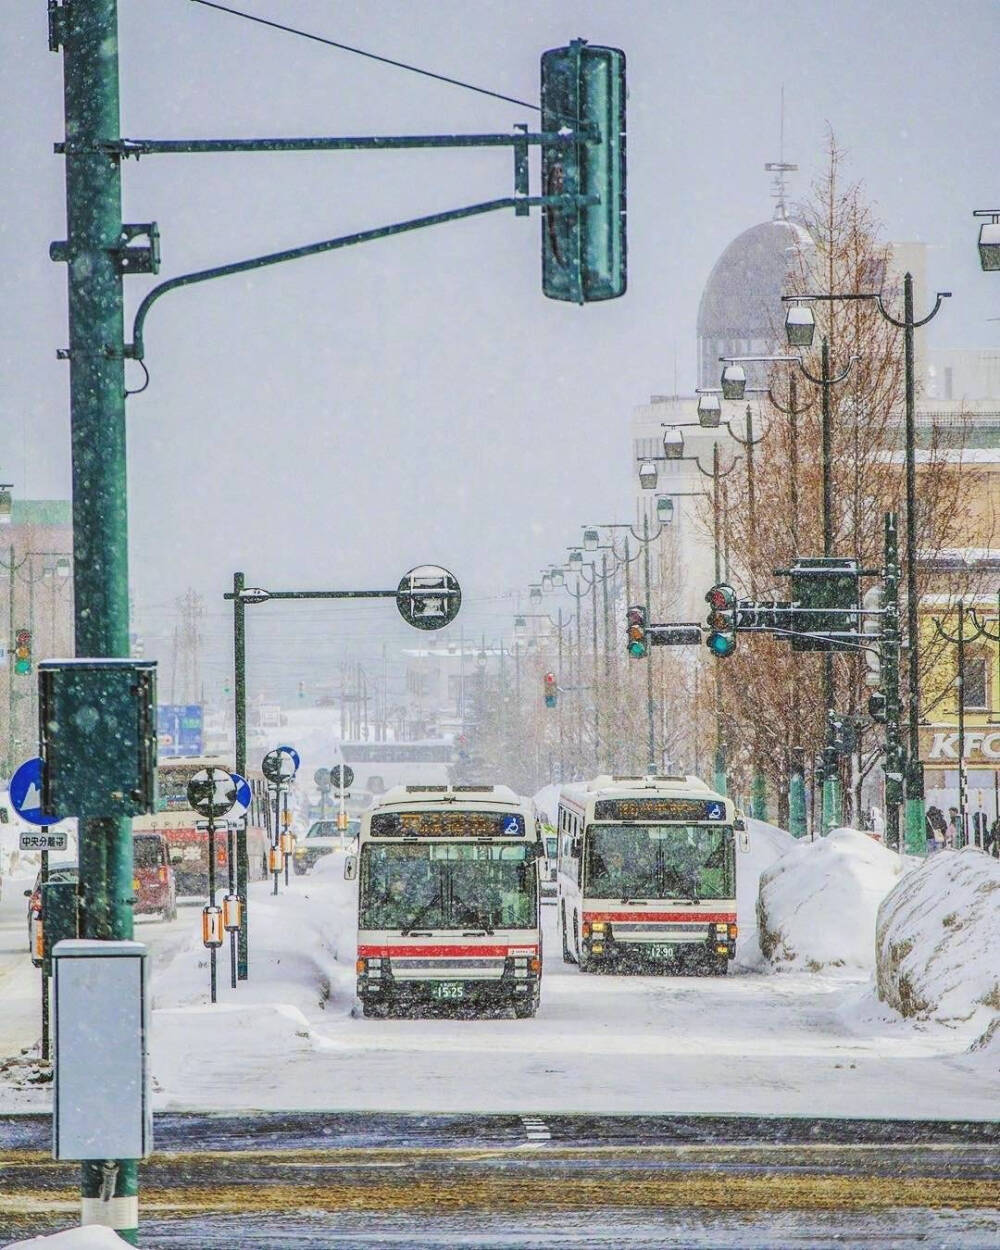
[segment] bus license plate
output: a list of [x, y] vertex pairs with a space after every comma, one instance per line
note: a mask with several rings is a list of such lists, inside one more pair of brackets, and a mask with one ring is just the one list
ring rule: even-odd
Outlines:
[[651, 958], [664, 959], [671, 959], [674, 955], [674, 948], [672, 945], [660, 944], [651, 944], [648, 948], [648, 953]]
[[431, 995], [433, 999], [441, 1001], [452, 1001], [464, 998], [464, 985], [460, 982], [434, 982], [431, 988]]

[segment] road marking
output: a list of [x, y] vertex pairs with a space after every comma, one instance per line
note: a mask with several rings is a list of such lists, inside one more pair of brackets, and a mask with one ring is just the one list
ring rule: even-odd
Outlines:
[[551, 1139], [551, 1134], [549, 1128], [541, 1118], [530, 1116], [522, 1116], [521, 1121], [525, 1129], [529, 1141], [546, 1141]]

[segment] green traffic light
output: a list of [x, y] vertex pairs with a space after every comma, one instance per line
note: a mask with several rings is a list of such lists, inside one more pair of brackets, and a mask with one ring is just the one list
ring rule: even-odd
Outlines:
[[713, 631], [706, 640], [707, 648], [715, 655], [721, 658], [729, 657], [736, 649], [736, 641], [734, 636]]
[[628, 643], [628, 653], [633, 658], [644, 658], [647, 653], [647, 648], [645, 643], [639, 640]]

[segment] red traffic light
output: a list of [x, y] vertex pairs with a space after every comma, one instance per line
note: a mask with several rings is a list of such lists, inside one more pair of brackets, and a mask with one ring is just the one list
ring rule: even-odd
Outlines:
[[545, 674], [543, 679], [544, 683], [547, 688], [554, 687], [556, 683], [556, 676], [550, 672]]
[[732, 610], [735, 606], [735, 593], [732, 588], [727, 585], [720, 584], [712, 587], [705, 596], [707, 602], [713, 610]]

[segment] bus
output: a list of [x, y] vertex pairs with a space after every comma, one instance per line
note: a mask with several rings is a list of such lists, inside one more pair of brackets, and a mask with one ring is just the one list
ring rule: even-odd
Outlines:
[[582, 785], [563, 785], [558, 808], [558, 905], [564, 962], [577, 964], [581, 971], [640, 969], [657, 972], [687, 970], [723, 975], [734, 957], [737, 937], [736, 883], [739, 852], [749, 850], [748, 836], [732, 801], [712, 790], [696, 776], [600, 776]]
[[[205, 819], [188, 806], [187, 786], [194, 774], [205, 768], [214, 767], [232, 771], [232, 766], [224, 757], [176, 757], [159, 760], [157, 768], [159, 801], [157, 813], [133, 818], [133, 833], [160, 832], [166, 837], [178, 895], [206, 895], [208, 891], [208, 834]], [[251, 772], [247, 777], [253, 797], [247, 820], [248, 880], [259, 880], [267, 876], [268, 834], [269, 815], [266, 783], [261, 772]], [[216, 824], [216, 881], [224, 885], [228, 869], [227, 822], [221, 818]]]
[[451, 742], [445, 739], [424, 740], [399, 742], [379, 741], [343, 741], [337, 744], [334, 763], [348, 765], [354, 774], [351, 789], [380, 795], [398, 785], [447, 785], [451, 779], [451, 769], [454, 759], [454, 748]]
[[358, 880], [357, 991], [365, 1016], [385, 1016], [433, 1004], [452, 1005], [468, 1016], [508, 1006], [518, 1018], [534, 1016], [539, 1004], [542, 948], [539, 909], [540, 828], [533, 803], [504, 786], [409, 785], [391, 789], [361, 816], [358, 853], [345, 861], [345, 877]]

